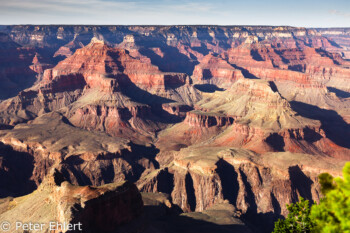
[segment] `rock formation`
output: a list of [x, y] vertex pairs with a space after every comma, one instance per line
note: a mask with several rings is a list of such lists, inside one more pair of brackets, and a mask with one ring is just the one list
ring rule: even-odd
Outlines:
[[[298, 154], [287, 152], [267, 153], [260, 155], [247, 150], [224, 147], [203, 147], [195, 146], [182, 149], [174, 155], [173, 162], [158, 170], [147, 173], [138, 180], [138, 186], [142, 191], [151, 192], [165, 192], [172, 196], [172, 201], [186, 211], [203, 211], [225, 199], [241, 211], [245, 218], [266, 229], [271, 229], [272, 224], [276, 217], [287, 214], [285, 204], [299, 200], [298, 196], [317, 201], [320, 197], [319, 185], [317, 181], [318, 174], [322, 172], [329, 172], [335, 175], [339, 175], [344, 162], [339, 163], [334, 159], [306, 154]], [[158, 161], [164, 162], [163, 158], [159, 156]], [[329, 167], [330, 163], [337, 167]], [[270, 215], [267, 213], [275, 213]]]
[[[143, 204], [141, 196], [134, 184], [127, 182], [122, 182], [105, 185], [99, 187], [85, 186], [76, 186], [72, 185], [63, 179], [61, 174], [56, 170], [53, 169], [36, 191], [26, 196], [12, 199], [1, 206], [0, 220], [5, 220], [11, 224], [10, 232], [16, 232], [19, 230], [27, 230], [24, 225], [29, 223], [36, 224], [43, 223], [36, 230], [33, 225], [30, 231], [34, 230], [56, 232], [77, 232], [81, 231], [86, 232], [110, 232], [118, 230], [118, 227], [135, 219], [143, 212]], [[17, 220], [20, 219], [23, 226], [18, 225]]]

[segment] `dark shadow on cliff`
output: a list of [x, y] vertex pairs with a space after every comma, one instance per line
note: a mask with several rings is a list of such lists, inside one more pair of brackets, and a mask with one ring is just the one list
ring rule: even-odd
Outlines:
[[144, 172], [146, 168], [142, 165], [142, 160], [145, 159], [149, 160], [149, 162], [153, 165], [155, 169], [159, 169], [159, 164], [155, 159], [156, 155], [159, 153], [159, 149], [154, 146], [155, 145], [147, 146], [135, 144], [131, 142], [130, 144], [132, 149], [130, 153], [130, 151], [125, 151], [122, 155], [122, 159], [123, 159], [129, 163], [132, 167], [132, 173], [125, 174], [127, 180], [132, 181], [130, 182], [135, 182], [140, 178], [142, 173]]
[[169, 198], [171, 199], [171, 194], [174, 188], [174, 184], [173, 186], [174, 180], [174, 175], [168, 172], [168, 168], [163, 169], [165, 170], [160, 171], [159, 175], [157, 177], [157, 186], [158, 192], [169, 194]]
[[256, 215], [257, 213], [257, 205], [255, 199], [255, 195], [250, 184], [248, 180], [248, 178], [245, 173], [241, 170], [239, 170], [244, 186], [246, 190], [245, 200], [248, 204], [249, 202], [249, 207], [248, 207], [246, 215], [248, 216], [251, 215]]
[[5, 145], [0, 142], [0, 198], [8, 197], [9, 196], [16, 197], [25, 195], [30, 193], [34, 191], [37, 187], [35, 183], [31, 178], [33, 174], [34, 166], [34, 159], [32, 155], [28, 153], [15, 151], [11, 146]]
[[[24, 62], [20, 62], [20, 58], [16, 64], [0, 64], [0, 81], [6, 80], [0, 84], [0, 100], [11, 98], [16, 96], [22, 91], [28, 88], [33, 86], [36, 81], [36, 73], [29, 68], [30, 63], [23, 65], [20, 64]], [[9, 74], [6, 74], [7, 69], [9, 72]], [[0, 52], [0, 56], [4, 56], [1, 54]]]
[[281, 207], [277, 199], [273, 193], [271, 193], [271, 202], [274, 209], [274, 214], [279, 215], [281, 214]]
[[134, 84], [127, 75], [122, 74], [121, 76], [115, 77], [113, 77], [120, 81], [119, 82], [121, 88], [120, 89], [121, 93], [130, 98], [134, 101], [137, 102], [144, 104], [150, 104], [148, 105], [155, 104], [171, 103], [175, 101], [155, 95], [154, 95], [142, 89]]
[[[327, 57], [333, 61], [335, 65], [341, 65], [334, 57], [334, 55], [321, 48], [315, 48], [315, 51], [323, 57]], [[335, 43], [337, 42], [331, 42], [331, 40], [328, 40], [332, 45], [337, 47], [339, 48], [343, 48], [341, 47], [340, 46]]]
[[[92, 185], [92, 181], [90, 179], [84, 172], [84, 168], [82, 169], [81, 170], [81, 165], [86, 162], [78, 156], [74, 155], [70, 156], [61, 163], [61, 166], [59, 170], [62, 174], [65, 179], [66, 180], [70, 183], [83, 186], [86, 185]], [[70, 179], [73, 178], [74, 180]]]
[[[254, 228], [254, 232], [258, 232], [259, 231], [268, 233], [272, 231], [274, 226], [274, 223], [277, 219], [283, 217], [278, 213], [271, 212], [265, 213], [258, 213], [257, 210], [258, 207], [255, 200], [255, 195], [252, 189], [247, 177], [244, 172], [240, 171], [239, 171], [242, 178], [243, 183], [246, 190], [245, 201], [247, 203], [249, 203], [248, 208], [245, 214], [242, 215], [242, 219], [253, 228]], [[278, 207], [275, 201], [274, 209], [278, 209]]]
[[173, 217], [170, 222], [171, 230], [169, 226], [167, 232], [172, 233], [184, 232], [185, 233], [235, 233], [252, 232], [246, 225], [234, 224], [221, 225], [217, 224], [207, 221], [196, 219], [190, 217], [185, 215], [179, 215], [181, 216]]
[[326, 134], [327, 138], [328, 138], [338, 145], [346, 148], [350, 148], [350, 140], [348, 140], [350, 137], [350, 125], [346, 123], [342, 117], [334, 110], [330, 110], [322, 109], [316, 106], [300, 102], [294, 101], [290, 102], [292, 108], [298, 113], [302, 116], [308, 118], [318, 120], [320, 121], [322, 125], [321, 127]]
[[259, 79], [258, 77], [251, 73], [246, 69], [242, 67], [238, 66], [234, 64], [231, 64], [231, 66], [232, 66], [236, 69], [240, 70], [245, 78], [250, 79]]
[[[151, 166], [155, 169], [159, 169], [159, 163], [155, 159], [155, 157], [159, 151], [154, 145], [146, 146], [135, 144], [130, 142], [131, 151], [125, 149], [119, 154], [115, 154], [111, 153], [97, 156], [96, 161], [88, 162], [76, 155], [68, 156], [61, 164], [60, 171], [68, 182], [78, 185], [84, 186], [85, 185], [93, 185], [93, 181], [97, 182], [97, 185], [100, 185], [113, 182], [119, 178], [115, 172], [115, 167], [114, 160], [121, 159], [131, 166], [131, 170], [121, 170], [126, 179], [132, 182], [136, 182], [140, 178], [142, 173], [146, 170], [147, 166]], [[92, 172], [98, 173], [93, 175], [101, 177], [92, 179], [88, 176]], [[89, 165], [96, 167], [95, 171], [91, 171]]]
[[326, 38], [331, 45], [338, 48], [343, 49], [343, 47], [341, 46], [336, 42], [332, 39], [326, 37]]
[[4, 130], [13, 129], [14, 127], [15, 126], [4, 124], [0, 124], [0, 130]]
[[237, 199], [238, 194], [239, 190], [238, 175], [233, 166], [221, 158], [216, 164], [217, 168], [217, 172], [220, 178], [222, 186], [222, 190], [224, 199], [228, 199], [231, 204], [236, 205]]
[[159, 67], [159, 69], [163, 72], [170, 72], [185, 73], [189, 75], [192, 75], [194, 68], [198, 63], [197, 61], [192, 60], [185, 55], [179, 52], [177, 48], [169, 46], [165, 44], [162, 45], [161, 49], [163, 53], [163, 57], [162, 57], [158, 55], [152, 50], [148, 48], [141, 48], [139, 51], [141, 54], [151, 59], [152, 64], [153, 64]]
[[213, 75], [211, 71], [209, 70], [211, 69], [203, 69], [202, 76], [203, 74], [203, 78], [204, 80], [208, 80], [214, 77], [213, 76]]
[[268, 212], [266, 213], [258, 213], [254, 215], [250, 215], [244, 214], [243, 213], [242, 218], [247, 225], [248, 226], [252, 229], [253, 229], [253, 232], [270, 233], [272, 232], [274, 228], [274, 224], [278, 219], [282, 219], [285, 218], [281, 215], [273, 212]]
[[350, 97], [350, 93], [345, 91], [343, 91], [339, 89], [332, 87], [327, 87], [328, 91], [329, 91], [336, 94], [337, 97], [342, 98], [348, 98]]
[[[274, 52], [281, 58], [283, 63], [288, 64], [290, 63], [290, 60], [287, 58], [286, 57], [284, 54], [284, 52], [287, 50], [283, 49], [275, 49]], [[273, 63], [274, 67], [278, 68], [278, 65]]]
[[[219, 224], [215, 222], [210, 222], [217, 219], [212, 218], [211, 221], [207, 219], [207, 215], [200, 213], [192, 213], [195, 217], [188, 215], [180, 214], [181, 212], [177, 210], [167, 210], [162, 206], [148, 205], [144, 207], [144, 214], [137, 219], [127, 225], [122, 227], [118, 232], [122, 233], [131, 232], [153, 232], [180, 233], [178, 232], [187, 233], [253, 233], [257, 233], [262, 232], [258, 230], [254, 230], [248, 226], [243, 224], [237, 219], [237, 224]], [[143, 231], [137, 231], [136, 228], [143, 225]], [[220, 218], [219, 214], [216, 218]]]
[[208, 55], [210, 51], [202, 42], [200, 47], [191, 47], [192, 49], [193, 50], [200, 53], [204, 55]]
[[284, 151], [284, 145], [285, 147], [284, 138], [277, 133], [274, 133], [270, 135], [266, 138], [266, 143], [267, 143], [276, 151], [280, 152]]
[[213, 84], [195, 84], [194, 87], [200, 91], [203, 92], [210, 93], [214, 93], [216, 91], [224, 91], [224, 89], [223, 88], [219, 88], [219, 87]]
[[[298, 165], [292, 167], [291, 168], [290, 166], [288, 170], [291, 182], [292, 189], [298, 193], [300, 194], [300, 196], [312, 202], [312, 198], [311, 187], [313, 183], [313, 182], [310, 178], [305, 175]], [[293, 198], [297, 201], [298, 201], [298, 195], [295, 193]]]
[[142, 89], [134, 84], [127, 75], [122, 75], [115, 78], [119, 79], [121, 93], [128, 97], [132, 100], [139, 103], [145, 104], [150, 106], [153, 116], [144, 116], [145, 119], [148, 119], [162, 123], [169, 124], [177, 123], [183, 120], [182, 118], [171, 114], [166, 111], [162, 109], [162, 104], [170, 103], [174, 103], [176, 101], [162, 97], [152, 94]]
[[191, 212], [192, 211], [195, 211], [196, 207], [196, 198], [195, 191], [193, 183], [193, 180], [190, 173], [187, 173], [185, 179], [185, 184], [187, 196], [188, 200], [187, 201], [190, 207]]
[[259, 61], [265, 61], [261, 56], [257, 50], [252, 50], [251, 49], [250, 54], [254, 60]]
[[278, 89], [275, 83], [276, 82], [271, 81], [267, 82], [269, 83], [270, 87], [271, 88], [273, 92], [278, 92]]
[[320, 134], [309, 128], [305, 128], [303, 129], [304, 135], [304, 139], [308, 142], [312, 143], [320, 140], [321, 138], [322, 140], [322, 136]]
[[178, 116], [173, 114], [171, 114], [163, 109], [161, 105], [151, 105], [152, 109], [152, 114], [153, 112], [154, 116], [152, 119], [153, 120], [160, 123], [169, 124], [174, 124], [179, 123], [184, 120], [185, 117]]

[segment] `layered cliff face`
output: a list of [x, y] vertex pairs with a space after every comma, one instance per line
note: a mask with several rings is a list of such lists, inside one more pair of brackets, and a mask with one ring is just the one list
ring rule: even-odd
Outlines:
[[[54, 167], [70, 184], [98, 186], [130, 180], [149, 196], [145, 200], [161, 207], [161, 216], [157, 213], [155, 218], [141, 216], [120, 228], [120, 232], [166, 232], [185, 231], [182, 226], [192, 225], [189, 232], [205, 232], [200, 226], [204, 223], [208, 232], [249, 231], [243, 222], [249, 222], [258, 228], [252, 231], [269, 232], [275, 219], [286, 215], [285, 204], [297, 201], [300, 196], [317, 201], [320, 197], [317, 175], [323, 171], [339, 176], [341, 168], [350, 155], [349, 133], [350, 109], [348, 45], [348, 29], [311, 29], [287, 27], [180, 26], [6, 26], [0, 36], [1, 83], [0, 122], [0, 197], [27, 195], [39, 187]], [[66, 184], [58, 188], [57, 198], [64, 197], [69, 203], [63, 209], [77, 202], [79, 194], [94, 196], [98, 192], [115, 193], [114, 185], [108, 192], [105, 188], [77, 187]], [[90, 215], [99, 220], [92, 225], [102, 229], [100, 219], [103, 213], [92, 213], [82, 207], [82, 219]], [[40, 188], [28, 197], [32, 201], [41, 192]], [[155, 210], [146, 203], [145, 212]], [[96, 200], [96, 209], [105, 204]], [[220, 218], [212, 217], [219, 212]]]
[[206, 98], [205, 98], [196, 104], [205, 111], [229, 115], [239, 119], [240, 122], [246, 122], [250, 125], [271, 130], [275, 130], [294, 127], [299, 127], [303, 125], [302, 120], [311, 122], [307, 119], [302, 119], [295, 114], [287, 100], [284, 99], [277, 90], [273, 82], [269, 82], [260, 80], [242, 79], [236, 82], [227, 91], [219, 91], [213, 94], [207, 94]]
[[[53, 69], [46, 69], [40, 82], [29, 90], [21, 92], [17, 97], [5, 101], [0, 108], [4, 109], [3, 114], [2, 124], [13, 125], [30, 119], [43, 113], [62, 109], [74, 125], [86, 129], [104, 131], [111, 135], [137, 139], [141, 137], [145, 140], [164, 127], [166, 122], [160, 118], [164, 115], [172, 115], [153, 105], [174, 102], [191, 105], [200, 98], [199, 92], [190, 85], [190, 79], [186, 74], [178, 73], [163, 73], [147, 59], [143, 57], [136, 58], [131, 56], [128, 51], [107, 46], [104, 42], [95, 38], [86, 47], [79, 49], [70, 57], [60, 62]], [[31, 68], [41, 74], [42, 67], [39, 63], [37, 55], [34, 59], [35, 64]]]
[[[109, 136], [104, 133], [92, 132], [77, 128], [70, 124], [68, 120], [60, 114], [56, 113], [51, 113], [42, 116], [25, 125], [18, 125], [13, 130], [1, 131], [2, 159], [3, 162], [2, 171], [3, 178], [6, 176], [13, 177], [14, 182], [3, 192], [6, 197], [6, 190], [12, 195], [18, 195], [16, 192], [16, 182], [23, 182], [26, 187], [25, 191], [38, 187], [52, 166], [57, 168], [64, 176], [69, 181], [74, 184], [85, 185], [100, 185], [112, 182], [117, 182], [126, 179], [136, 181], [145, 169], [152, 169], [157, 168], [158, 164], [154, 159], [156, 151], [155, 147], [149, 146], [137, 145], [127, 140], [114, 138]], [[23, 164], [23, 169], [16, 168], [16, 164]], [[3, 183], [9, 185], [5, 178], [1, 179]]]
[[200, 64], [195, 67], [192, 78], [196, 81], [201, 84], [213, 84], [220, 87], [230, 87], [234, 81], [244, 77], [241, 71], [236, 69], [229, 64], [224, 60], [219, 58], [212, 55], [207, 55], [202, 59]]
[[[206, 93], [201, 101], [197, 102], [194, 111], [188, 112], [183, 123], [178, 124], [162, 132], [159, 136], [159, 140], [156, 144], [161, 148], [180, 148], [184, 146], [192, 145], [199, 142], [212, 145], [243, 147], [261, 153], [269, 151], [286, 151], [315, 154], [327, 154], [331, 156], [341, 156], [344, 152], [344, 148], [333, 146], [331, 151], [328, 146], [335, 143], [328, 139], [320, 121], [314, 120], [299, 115], [292, 108], [288, 101], [282, 97], [272, 82], [257, 80], [241, 79], [234, 83], [231, 88], [225, 91], [217, 91], [214, 93]], [[173, 140], [168, 144], [166, 138], [172, 135]]]
[[[247, 150], [224, 147], [196, 147], [183, 149], [175, 154], [174, 161], [163, 168], [142, 176], [138, 182], [138, 186], [141, 190], [149, 192], [164, 192], [170, 194], [173, 202], [186, 211], [200, 211], [207, 209], [224, 200], [228, 201], [241, 211], [245, 219], [253, 222], [268, 231], [276, 217], [287, 214], [286, 204], [297, 200], [299, 196], [317, 201], [321, 197], [317, 177], [320, 172], [329, 172], [339, 176], [341, 167], [345, 163], [330, 158], [305, 154], [294, 154], [289, 152], [260, 154], [253, 153]], [[329, 163], [333, 164], [331, 169]]]
[[[51, 70], [47, 70], [44, 75], [43, 81], [53, 85], [56, 80], [71, 75], [83, 76], [84, 80], [83, 84], [90, 88], [96, 88], [108, 92], [113, 92], [118, 90], [118, 86], [127, 86], [124, 88], [130, 88], [131, 85], [135, 85], [136, 87], [154, 94], [167, 96], [171, 89], [176, 89], [177, 95], [181, 96], [181, 91], [184, 92], [185, 86], [191, 83], [190, 79], [186, 74], [180, 73], [165, 73], [160, 71], [157, 66], [151, 64], [150, 59], [138, 53], [136, 54], [123, 49], [112, 48], [103, 41], [93, 38], [90, 44], [83, 48], [78, 50], [70, 57], [60, 62], [56, 67]], [[68, 88], [64, 87], [58, 87], [63, 89]], [[189, 99], [190, 102], [195, 100]]]
[[345, 59], [349, 59], [350, 57], [349, 49], [350, 47], [350, 41], [348, 37], [349, 37], [350, 31], [348, 28], [333, 28], [329, 29], [325, 28], [327, 29], [316, 29], [321, 35], [325, 37], [330, 39], [332, 41], [336, 42], [339, 46], [335, 48], [329, 49], [330, 52], [335, 52], [342, 55]]
[[[30, 228], [36, 231], [65, 232], [122, 232], [158, 232], [162, 233], [177, 232], [217, 232], [221, 233], [236, 232], [253, 232], [241, 219], [241, 213], [226, 201], [222, 201], [202, 212], [182, 213], [175, 206], [167, 194], [161, 193], [140, 193], [134, 184], [126, 181], [100, 186], [75, 186], [64, 180], [61, 173], [53, 169], [36, 191], [28, 195], [16, 198], [11, 198], [0, 199], [0, 219], [10, 223], [9, 232], [18, 232], [14, 229], [28, 229], [27, 223], [33, 223]], [[23, 220], [23, 225], [17, 225], [18, 219]], [[36, 221], [41, 223], [34, 228]]]

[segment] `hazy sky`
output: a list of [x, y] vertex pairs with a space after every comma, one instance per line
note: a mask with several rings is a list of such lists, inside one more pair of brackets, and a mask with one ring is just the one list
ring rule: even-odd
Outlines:
[[0, 0], [0, 24], [112, 24], [116, 25], [127, 24], [137, 25], [144, 24], [160, 25], [167, 24], [204, 24], [227, 25], [283, 25], [313, 27], [350, 27], [350, 0], [218, 0], [214, 1], [204, 0], [135, 0], [131, 1], [121, 0], [6, 0]]

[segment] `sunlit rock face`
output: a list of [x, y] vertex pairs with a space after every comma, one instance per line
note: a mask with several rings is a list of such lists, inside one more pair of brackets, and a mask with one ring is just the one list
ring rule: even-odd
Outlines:
[[[29, 194], [29, 200], [41, 208], [41, 203], [34, 201], [49, 198], [56, 208], [60, 208], [65, 214], [57, 216], [61, 219], [79, 218], [92, 223], [91, 229], [115, 227], [126, 232], [142, 232], [142, 228], [154, 232], [171, 232], [188, 225], [177, 224], [180, 218], [193, 225], [192, 232], [197, 232], [198, 223], [209, 224], [208, 229], [222, 229], [223, 223], [237, 224], [248, 233], [247, 225], [254, 226], [253, 232], [271, 232], [274, 220], [287, 214], [286, 204], [297, 201], [301, 197], [316, 201], [321, 198], [317, 175], [323, 172], [340, 175], [341, 168], [350, 158], [350, 94], [349, 29], [313, 29], [289, 27], [255, 26], [244, 27], [225, 26], [3, 26], [0, 35], [0, 198], [18, 197]], [[125, 180], [134, 182], [145, 198], [145, 215], [154, 208], [146, 208], [150, 203], [158, 206], [163, 214], [160, 219], [142, 217], [143, 205], [137, 188]], [[52, 170], [56, 170], [66, 182], [51, 192], [46, 187]], [[82, 206], [81, 212], [74, 212], [71, 207], [79, 202]], [[107, 205], [106, 213], [90, 211]], [[13, 208], [15, 214], [30, 202]], [[213, 212], [220, 213], [220, 218], [213, 218]], [[130, 203], [123, 206], [120, 198]], [[13, 216], [9, 211], [2, 216]], [[83, 202], [78, 201], [79, 197], [85, 197]]]

